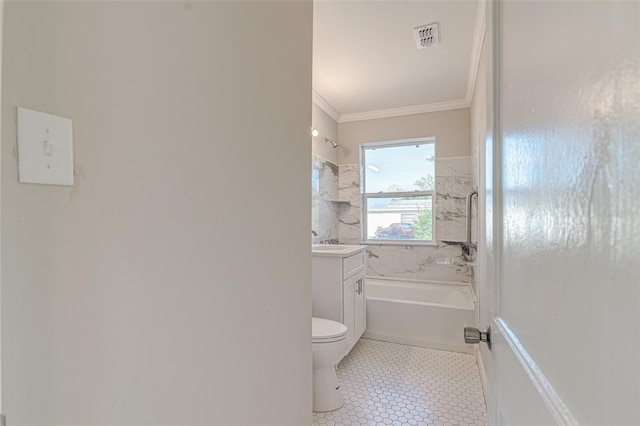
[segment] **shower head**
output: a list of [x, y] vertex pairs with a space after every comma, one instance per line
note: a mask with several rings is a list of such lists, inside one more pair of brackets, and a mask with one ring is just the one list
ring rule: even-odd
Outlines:
[[338, 147], [338, 144], [332, 140], [328, 138], [325, 137], [325, 142], [330, 143], [334, 149]]

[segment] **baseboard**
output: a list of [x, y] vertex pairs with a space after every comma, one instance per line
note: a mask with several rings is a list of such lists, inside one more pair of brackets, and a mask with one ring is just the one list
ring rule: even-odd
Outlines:
[[401, 344], [421, 347], [440, 350], [470, 354], [474, 354], [474, 346], [463, 344], [452, 344], [439, 342], [425, 341], [425, 340], [402, 337], [379, 334], [366, 331], [362, 337], [369, 339]]
[[486, 397], [488, 394], [488, 383], [486, 370], [482, 356], [481, 352], [477, 346], [475, 347], [476, 361], [478, 366], [483, 393], [485, 398], [485, 403], [488, 408], [488, 402]]

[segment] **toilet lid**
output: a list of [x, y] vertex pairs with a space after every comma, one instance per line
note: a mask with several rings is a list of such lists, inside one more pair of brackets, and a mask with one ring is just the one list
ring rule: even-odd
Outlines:
[[347, 333], [347, 328], [344, 324], [334, 321], [326, 319], [313, 317], [312, 320], [312, 343], [331, 342], [338, 341], [344, 339]]

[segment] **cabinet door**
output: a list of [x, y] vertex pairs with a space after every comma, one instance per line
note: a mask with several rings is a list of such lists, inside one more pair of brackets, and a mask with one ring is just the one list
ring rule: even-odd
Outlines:
[[365, 293], [364, 289], [365, 285], [364, 280], [365, 282], [364, 274], [359, 274], [361, 275], [357, 275], [357, 279], [355, 285], [354, 315], [355, 327], [355, 338], [357, 339], [361, 337], [365, 330], [366, 326], [366, 311], [365, 313], [366, 306]]
[[348, 329], [347, 336], [348, 341], [351, 342], [356, 336], [355, 305], [355, 301], [357, 284], [356, 283], [360, 276], [353, 276], [343, 282], [343, 324], [347, 326]]

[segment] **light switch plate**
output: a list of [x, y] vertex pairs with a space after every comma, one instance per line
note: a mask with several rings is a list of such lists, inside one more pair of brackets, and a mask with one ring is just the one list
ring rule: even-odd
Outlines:
[[18, 143], [19, 179], [20, 183], [30, 183], [72, 186], [74, 184], [73, 167], [72, 121], [73, 120], [18, 107]]

